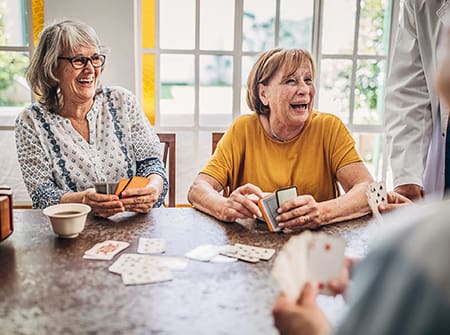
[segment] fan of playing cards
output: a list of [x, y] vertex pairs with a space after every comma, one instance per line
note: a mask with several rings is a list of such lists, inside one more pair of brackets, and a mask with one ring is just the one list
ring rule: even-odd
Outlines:
[[368, 189], [366, 193], [367, 197], [368, 203], [372, 211], [374, 217], [376, 218], [377, 222], [382, 223], [383, 221], [382, 217], [378, 209], [378, 205], [387, 203], [387, 194], [385, 182], [381, 181], [382, 182], [373, 182], [368, 185]]
[[[344, 262], [345, 241], [342, 238], [329, 235], [325, 233], [314, 233], [306, 231], [301, 234], [293, 237], [286, 243], [276, 257], [272, 271], [272, 274], [278, 283], [281, 290], [295, 302], [307, 281], [314, 281], [324, 284], [329, 280], [338, 277], [341, 273]], [[323, 294], [330, 294], [324, 287], [319, 291]]]

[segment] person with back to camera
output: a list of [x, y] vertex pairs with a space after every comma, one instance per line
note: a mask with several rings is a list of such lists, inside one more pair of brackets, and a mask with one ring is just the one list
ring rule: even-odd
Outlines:
[[[27, 108], [17, 117], [15, 130], [18, 158], [24, 180], [35, 208], [42, 208], [59, 203], [76, 202], [88, 204], [96, 215], [106, 217], [125, 211], [147, 213], [153, 207], [162, 206], [168, 187], [166, 172], [161, 160], [161, 152], [159, 139], [147, 120], [132, 93], [122, 87], [103, 87], [98, 84], [105, 62], [104, 51], [93, 28], [81, 22], [73, 20], [62, 20], [46, 27], [41, 33], [27, 72], [27, 78], [33, 92], [39, 97], [39, 101]], [[96, 193], [92, 183], [104, 181], [114, 182], [134, 175], [150, 177], [147, 186], [124, 191], [119, 199], [117, 195]]]
[[[309, 52], [299, 49], [287, 50], [278, 48], [263, 53], [255, 63], [250, 73], [247, 85], [247, 104], [255, 113], [238, 117], [224, 135], [211, 159], [195, 179], [189, 190], [188, 199], [194, 207], [224, 221], [231, 222], [241, 218], [254, 218], [262, 216], [254, 200], [280, 188], [295, 185], [300, 195], [285, 203], [280, 209], [278, 219], [280, 226], [291, 228], [315, 228], [332, 223], [362, 216], [370, 212], [366, 196], [367, 185], [373, 180], [355, 148], [355, 142], [344, 124], [334, 115], [319, 112], [313, 109], [315, 94], [315, 71], [314, 62]], [[345, 195], [339, 195], [338, 182], [342, 185]], [[223, 196], [220, 192], [229, 189], [230, 193], [228, 197]]]

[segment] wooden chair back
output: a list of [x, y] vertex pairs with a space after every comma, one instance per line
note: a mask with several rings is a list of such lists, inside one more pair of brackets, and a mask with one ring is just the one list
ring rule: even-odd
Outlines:
[[212, 135], [212, 155], [215, 152], [217, 145], [221, 138], [223, 137], [224, 133], [225, 132], [213, 132]]
[[168, 197], [168, 207], [175, 207], [176, 203], [176, 148], [176, 133], [156, 133], [159, 137], [161, 144], [163, 144], [163, 163], [166, 168], [168, 175], [169, 186]]

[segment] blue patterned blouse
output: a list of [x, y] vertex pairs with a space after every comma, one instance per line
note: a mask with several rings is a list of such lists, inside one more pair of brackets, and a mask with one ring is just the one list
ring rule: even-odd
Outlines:
[[161, 149], [159, 139], [137, 103], [136, 97], [129, 91], [120, 87], [103, 88], [95, 97], [93, 106], [87, 115], [90, 137], [89, 143], [73, 128], [69, 120], [57, 114], [51, 113], [44, 109], [42, 105], [36, 103], [25, 109], [17, 118], [15, 130], [18, 159], [22, 172], [23, 178], [33, 203], [33, 208], [42, 208], [59, 203], [62, 195], [68, 192], [77, 192], [92, 187], [94, 182], [107, 181], [113, 182], [123, 178], [128, 178], [134, 175], [145, 176], [152, 174], [159, 174], [164, 180], [163, 191], [154, 207], [162, 206], [168, 187], [168, 182], [166, 172], [161, 160]]

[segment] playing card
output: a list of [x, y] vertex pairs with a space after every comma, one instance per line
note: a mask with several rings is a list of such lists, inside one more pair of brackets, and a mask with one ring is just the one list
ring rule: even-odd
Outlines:
[[156, 267], [163, 267], [167, 268], [171, 270], [183, 270], [187, 267], [188, 259], [182, 257], [160, 256], [156, 256], [128, 253], [130, 254], [122, 254], [108, 269], [109, 271], [117, 274], [121, 274], [126, 271], [133, 272], [134, 269], [151, 266]]
[[126, 248], [130, 245], [128, 242], [108, 240], [103, 242], [95, 244], [94, 246], [85, 252], [83, 258], [89, 259], [106, 260], [110, 260], [118, 253]]
[[95, 184], [94, 182], [94, 187], [97, 193], [106, 194], [114, 194], [117, 187], [118, 182], [96, 182]]
[[382, 223], [383, 221], [382, 217], [378, 209], [378, 204], [387, 204], [387, 194], [385, 182], [381, 181], [382, 182], [373, 182], [368, 185], [368, 189], [366, 193], [368, 202], [373, 214], [378, 222]]
[[230, 257], [238, 259], [244, 261], [252, 263], [258, 263], [260, 259], [255, 255], [254, 255], [246, 249], [241, 248], [237, 246], [236, 245], [229, 245], [225, 248], [220, 251], [220, 254]]
[[161, 253], [165, 252], [166, 246], [166, 242], [164, 239], [158, 238], [150, 238], [140, 237], [139, 242], [137, 250], [138, 253]]
[[210, 259], [210, 262], [215, 263], [232, 263], [238, 261], [238, 259], [233, 257], [229, 257], [224, 255], [219, 254]]
[[135, 268], [137, 268], [145, 262], [146, 255], [134, 254], [130, 253], [126, 253], [121, 255], [120, 255], [116, 261], [108, 268], [109, 271], [118, 274], [120, 274], [126, 270], [131, 270]]
[[[310, 241], [308, 245], [308, 274], [309, 280], [317, 281], [322, 287], [330, 279], [338, 277], [342, 271], [345, 255], [345, 242], [342, 238], [323, 233], [316, 233]], [[321, 293], [330, 293], [325, 290]]]
[[185, 256], [191, 259], [205, 262], [209, 261], [219, 254], [219, 252], [225, 247], [221, 246], [214, 245], [208, 244], [204, 244], [206, 245], [201, 245], [191, 250], [185, 254]]
[[308, 244], [312, 236], [311, 231], [306, 231], [301, 234], [293, 237], [287, 242], [279, 252], [274, 262], [274, 265], [271, 273], [277, 282], [280, 288], [291, 300], [295, 301], [308, 279], [307, 262], [307, 254]]
[[296, 197], [297, 195], [297, 190], [296, 186], [291, 186], [291, 187], [280, 189], [276, 191], [277, 200], [278, 204], [278, 207], [280, 207], [286, 202]]
[[288, 255], [287, 255], [286, 251], [282, 250], [278, 254], [274, 263], [271, 273], [277, 282], [280, 288], [291, 300], [296, 301], [300, 291], [300, 287], [303, 287], [305, 280], [301, 280], [292, 274], [292, 267], [291, 262]]
[[[342, 270], [344, 262], [345, 241], [341, 238], [322, 233], [312, 233], [307, 231], [290, 239], [283, 247], [278, 254], [271, 273], [278, 283], [280, 288], [291, 300], [295, 301], [302, 290], [307, 281], [313, 281], [317, 282], [323, 286], [328, 281], [339, 276]], [[321, 288], [319, 293], [326, 294], [330, 293], [325, 288]]]
[[266, 261], [271, 259], [275, 252], [275, 249], [259, 247], [244, 244], [236, 243], [234, 246], [242, 253], [243, 253], [248, 256], [260, 259], [261, 260], [266, 260]]
[[121, 197], [122, 192], [126, 190], [126, 189], [141, 188], [147, 186], [148, 183], [150, 179], [148, 177], [134, 176], [132, 177], [127, 179], [127, 178], [119, 180], [117, 187], [114, 193], [120, 197]]
[[268, 227], [269, 231], [274, 232], [278, 232], [282, 228], [278, 227], [278, 223], [275, 218], [279, 215], [277, 211], [278, 209], [278, 203], [277, 198], [275, 194], [272, 194], [258, 201], [258, 205], [263, 215], [264, 220]]
[[144, 265], [144, 266], [130, 270], [126, 270], [121, 274], [123, 283], [126, 285], [135, 285], [153, 283], [168, 281], [173, 279], [173, 275], [169, 269], [161, 267], [157, 267], [150, 265]]

